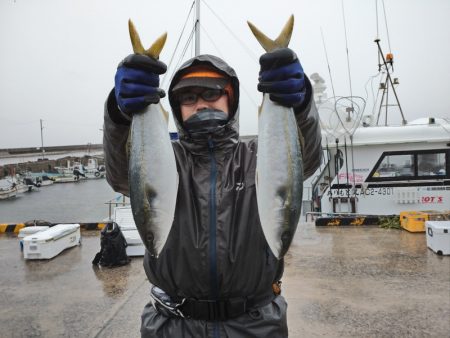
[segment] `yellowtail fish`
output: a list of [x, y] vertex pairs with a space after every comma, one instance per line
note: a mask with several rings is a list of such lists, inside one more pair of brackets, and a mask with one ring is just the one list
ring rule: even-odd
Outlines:
[[[163, 109], [162, 104], [150, 104], [147, 108], [133, 114], [130, 137], [129, 162], [129, 178], [131, 206], [136, 226], [147, 250], [151, 255], [157, 257], [163, 249], [173, 222], [178, 188], [178, 176], [174, 154], [168, 131], [168, 113]], [[163, 34], [149, 49], [144, 50], [138, 34], [131, 20], [129, 24], [130, 36], [134, 53], [146, 55], [157, 60], [166, 40], [167, 34]]]
[[[256, 174], [256, 191], [260, 220], [265, 237], [271, 250], [276, 257], [280, 259], [284, 256], [288, 249], [294, 236], [301, 213], [303, 178], [303, 167], [301, 149], [297, 124], [293, 109], [285, 107], [271, 101], [268, 94], [264, 94], [262, 103], [259, 111], [258, 130], [258, 144]], [[270, 39], [249, 22], [250, 28], [258, 41], [267, 52], [280, 48], [284, 48], [288, 46], [292, 32], [294, 19], [292, 15], [276, 40]]]

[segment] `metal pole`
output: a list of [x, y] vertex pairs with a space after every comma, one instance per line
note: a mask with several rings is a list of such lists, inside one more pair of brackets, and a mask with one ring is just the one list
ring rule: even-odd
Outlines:
[[43, 139], [43, 123], [42, 125], [43, 120], [41, 119], [40, 118], [40, 122], [41, 136], [41, 144], [42, 156], [42, 160], [44, 160], [44, 155], [45, 153]]
[[380, 45], [379, 41], [381, 40], [377, 39], [375, 41], [377, 45], [379, 52], [379, 54], [381, 57], [387, 73], [387, 78], [391, 85], [391, 87], [394, 93], [402, 118], [402, 124], [406, 126], [407, 122], [404, 116], [398, 97], [395, 89], [394, 84], [390, 75], [387, 64]]
[[195, 30], [195, 56], [201, 55], [200, 54], [200, 0], [196, 0], [196, 11]]

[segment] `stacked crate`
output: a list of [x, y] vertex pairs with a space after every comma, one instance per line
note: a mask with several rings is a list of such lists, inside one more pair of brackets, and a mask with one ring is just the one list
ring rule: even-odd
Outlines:
[[442, 211], [428, 210], [426, 211], [404, 211], [400, 213], [400, 220], [402, 228], [410, 232], [425, 232], [425, 221], [450, 221], [450, 211]]

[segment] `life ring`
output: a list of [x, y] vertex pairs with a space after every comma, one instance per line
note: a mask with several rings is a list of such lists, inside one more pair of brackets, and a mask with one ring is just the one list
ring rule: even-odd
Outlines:
[[98, 177], [96, 178], [100, 177], [100, 172], [96, 171], [98, 172], [95, 172], [95, 177]]

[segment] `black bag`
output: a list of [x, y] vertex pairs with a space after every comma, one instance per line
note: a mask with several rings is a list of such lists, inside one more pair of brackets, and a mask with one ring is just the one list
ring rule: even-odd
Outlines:
[[128, 264], [130, 260], [127, 255], [126, 250], [127, 244], [125, 238], [122, 233], [119, 226], [115, 223], [109, 223], [101, 232], [101, 250], [96, 255], [91, 264], [97, 265], [98, 264], [104, 267], [113, 267], [120, 266]]

